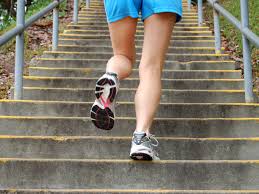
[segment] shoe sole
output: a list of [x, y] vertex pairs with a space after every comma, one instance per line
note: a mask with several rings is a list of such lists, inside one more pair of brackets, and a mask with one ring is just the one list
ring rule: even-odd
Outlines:
[[130, 155], [130, 158], [134, 160], [141, 160], [150, 161], [154, 159], [149, 155], [144, 153], [143, 153], [134, 153]]
[[[113, 128], [114, 124], [114, 114], [110, 108], [108, 107], [107, 107], [104, 109], [98, 106], [99, 105], [94, 105], [91, 110], [91, 117], [92, 121], [97, 128], [105, 130], [110, 130]], [[114, 81], [107, 78], [103, 78], [103, 79], [97, 81], [95, 92], [96, 98], [101, 103], [102, 103], [100, 99], [103, 93], [102, 90], [104, 90], [104, 85], [108, 84], [111, 86], [115, 86], [115, 85]], [[113, 102], [116, 96], [117, 91], [116, 87], [111, 87], [110, 90], [108, 98], [111, 104]]]

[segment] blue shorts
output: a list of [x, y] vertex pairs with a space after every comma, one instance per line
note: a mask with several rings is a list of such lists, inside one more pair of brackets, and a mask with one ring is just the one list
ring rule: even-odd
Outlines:
[[176, 22], [180, 22], [182, 15], [182, 0], [104, 0], [105, 9], [107, 17], [107, 21], [110, 23], [115, 22], [129, 16], [133, 18], [137, 18], [139, 17], [139, 13], [141, 13], [143, 21], [150, 16], [157, 13], [161, 13], [166, 12], [175, 13], [177, 17]]

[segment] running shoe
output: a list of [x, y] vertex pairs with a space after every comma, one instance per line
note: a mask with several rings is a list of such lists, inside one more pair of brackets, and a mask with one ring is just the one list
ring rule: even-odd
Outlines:
[[110, 130], [112, 129], [114, 125], [115, 111], [115, 100], [119, 87], [119, 81], [116, 74], [112, 73], [106, 73], [97, 81], [96, 86], [95, 93], [96, 99], [91, 109], [91, 117], [92, 121], [96, 127], [105, 130]]
[[159, 160], [159, 158], [158, 154], [155, 149], [158, 145], [159, 144], [157, 140], [154, 136], [154, 135], [149, 134], [148, 136], [145, 132], [134, 132], [132, 139], [132, 144], [130, 154], [131, 159], [136, 160]]

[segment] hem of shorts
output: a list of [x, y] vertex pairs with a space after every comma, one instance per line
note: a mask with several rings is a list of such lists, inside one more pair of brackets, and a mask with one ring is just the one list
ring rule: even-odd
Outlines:
[[117, 16], [109, 18], [107, 18], [108, 23], [112, 23], [123, 19], [127, 17], [136, 18], [140, 17], [139, 16], [139, 15], [134, 14], [136, 13], [126, 13], [128, 14], [124, 14]]
[[142, 19], [143, 21], [149, 17], [154, 14], [160, 13], [164, 13], [166, 12], [171, 13], [175, 13], [177, 17], [176, 19], [176, 23], [180, 22], [182, 18], [182, 12], [176, 9], [171, 7], [166, 7], [168, 8], [160, 8], [154, 9], [154, 11], [153, 12], [148, 14], [148, 15], [143, 16]]

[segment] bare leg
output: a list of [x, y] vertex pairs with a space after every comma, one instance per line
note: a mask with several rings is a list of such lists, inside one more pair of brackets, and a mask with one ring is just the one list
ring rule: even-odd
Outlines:
[[110, 24], [109, 23], [109, 28], [112, 44], [114, 56], [108, 62], [106, 71], [108, 72], [112, 72], [117, 74], [119, 79], [124, 79], [128, 77], [131, 73], [132, 71], [132, 67], [135, 61], [135, 43], [134, 38], [136, 30], [137, 19], [133, 19], [133, 18], [128, 17], [124, 19]]
[[137, 19], [133, 19], [128, 17], [119, 21], [109, 24], [110, 33], [113, 49], [114, 55], [109, 61], [107, 65], [106, 74], [99, 78], [96, 84], [95, 93], [96, 99], [92, 106], [91, 111], [91, 117], [92, 121], [96, 127], [105, 130], [111, 130], [114, 125], [114, 100], [119, 88], [119, 84], [117, 84], [117, 79], [110, 73], [116, 73], [119, 79], [119, 80], [123, 79], [127, 77], [131, 74], [132, 70], [132, 66], [134, 62], [135, 58], [135, 44], [134, 37], [136, 30]]
[[150, 128], [158, 106], [160, 101], [161, 91], [161, 77], [162, 71], [165, 55], [167, 51], [171, 36], [172, 32], [176, 19], [175, 14], [169, 13], [162, 13], [160, 14], [155, 14], [151, 16], [144, 21], [145, 29], [144, 45], [143, 46], [142, 56], [139, 69], [140, 82], [135, 98], [135, 106], [136, 110], [137, 122], [136, 131], [142, 132], [141, 131], [149, 133], [149, 128]]

